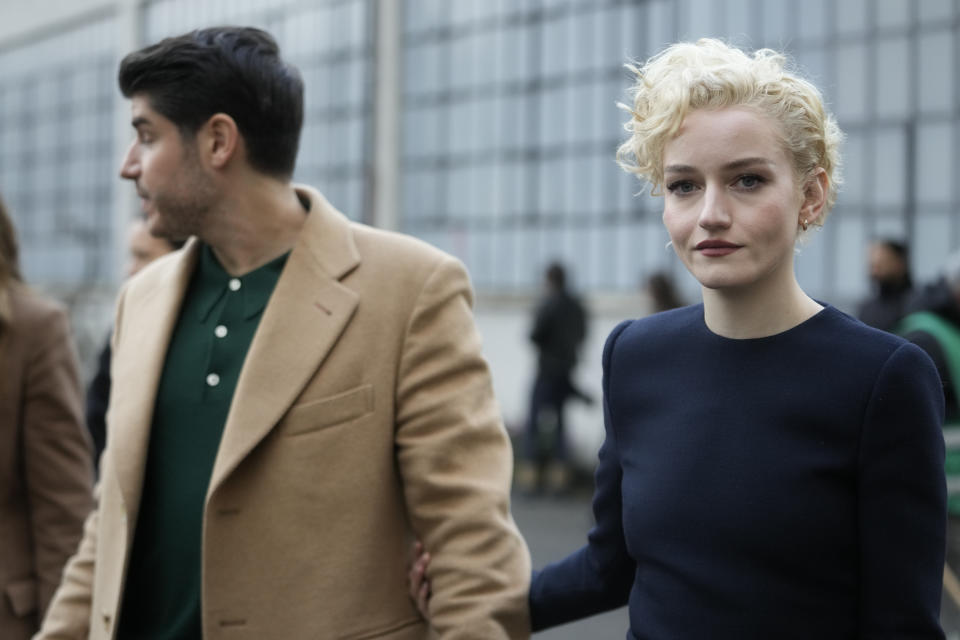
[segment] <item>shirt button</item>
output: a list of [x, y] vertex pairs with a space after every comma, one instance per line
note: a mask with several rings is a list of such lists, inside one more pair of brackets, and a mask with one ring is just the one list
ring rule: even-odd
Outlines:
[[238, 278], [234, 278], [229, 281], [228, 286], [231, 291], [238, 291], [241, 287], [241, 282]]
[[215, 336], [219, 338], [224, 338], [228, 334], [228, 330], [226, 326], [222, 325], [215, 326], [214, 332]]
[[210, 387], [214, 387], [218, 385], [220, 381], [219, 375], [215, 373], [209, 373], [206, 378], [206, 382]]

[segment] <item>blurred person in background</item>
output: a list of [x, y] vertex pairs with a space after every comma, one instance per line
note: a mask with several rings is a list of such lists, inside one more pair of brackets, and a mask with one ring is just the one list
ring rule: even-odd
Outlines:
[[869, 251], [869, 275], [872, 291], [871, 295], [858, 306], [857, 316], [862, 322], [885, 331], [892, 331], [904, 314], [906, 304], [911, 295], [913, 286], [909, 262], [909, 251], [906, 244], [900, 241], [888, 238], [877, 240], [871, 244]]
[[11, 218], [0, 201], [0, 639], [5, 640], [26, 640], [34, 634], [60, 580], [64, 564], [75, 550], [81, 535], [83, 522], [93, 506], [91, 452], [82, 421], [82, 395], [78, 364], [66, 312], [62, 307], [34, 293], [23, 283], [18, 266], [18, 247]]
[[657, 313], [680, 307], [685, 306], [684, 302], [677, 291], [673, 277], [667, 271], [656, 271], [649, 276], [646, 280], [644, 290], [651, 302], [651, 309], [652, 313]]
[[[537, 351], [537, 371], [532, 390], [524, 437], [524, 457], [517, 471], [516, 481], [519, 489], [526, 492], [538, 491], [544, 484], [551, 493], [562, 493], [568, 488], [571, 474], [566, 447], [565, 406], [568, 399], [578, 398], [592, 404], [592, 399], [574, 385], [571, 375], [577, 362], [579, 349], [586, 335], [587, 318], [583, 303], [569, 291], [566, 271], [561, 263], [555, 262], [547, 267], [544, 274], [545, 294], [536, 308], [533, 324], [529, 337]], [[541, 470], [545, 468], [546, 474], [541, 479]]]
[[[109, 335], [98, 356], [97, 369], [86, 392], [86, 425], [93, 441], [95, 469], [98, 465], [106, 441], [106, 431], [105, 416], [108, 405], [111, 385], [110, 372], [111, 346]], [[126, 275], [129, 279], [144, 267], [155, 260], [182, 247], [184, 242], [154, 236], [149, 233], [145, 220], [138, 218], [131, 224], [128, 234], [128, 258]]]
[[[626, 141], [617, 153], [622, 167], [646, 180], [663, 199], [663, 220], [676, 253], [701, 286], [703, 303], [622, 322], [609, 335], [602, 356], [606, 439], [599, 452], [593, 508], [596, 522], [583, 548], [533, 574], [529, 597], [534, 632], [628, 604], [629, 638], [737, 640], [887, 638], [943, 640], [939, 617], [944, 558], [946, 509], [942, 391], [935, 366], [922, 349], [898, 336], [872, 328], [804, 293], [795, 276], [795, 249], [810, 228], [822, 226], [838, 194], [841, 133], [816, 87], [793, 72], [784, 56], [767, 48], [748, 54], [717, 39], [672, 45], [637, 68]], [[411, 595], [429, 608], [422, 555], [411, 569]]]
[[[303, 120], [304, 88], [300, 72], [284, 60], [273, 36], [257, 28], [211, 27], [172, 37], [124, 56], [117, 82], [130, 103], [133, 134], [120, 174], [135, 183], [152, 234], [187, 243], [181, 251], [157, 261], [129, 280], [119, 295], [113, 331], [108, 440], [100, 465], [99, 500], [42, 625], [38, 640], [201, 638], [299, 639], [320, 638], [506, 640], [530, 635], [525, 599], [531, 560], [509, 511], [512, 456], [472, 313], [473, 292], [463, 263], [417, 239], [351, 222], [314, 188], [292, 183]], [[406, 594], [406, 543], [416, 534], [435, 551], [434, 607], [428, 624]]]
[[960, 409], [956, 388], [960, 380], [960, 251], [951, 254], [944, 263], [941, 275], [937, 280], [918, 289], [905, 306], [906, 316], [898, 327], [898, 332], [922, 348], [930, 355], [937, 367], [943, 383], [946, 407], [946, 421], [951, 422], [960, 422]]

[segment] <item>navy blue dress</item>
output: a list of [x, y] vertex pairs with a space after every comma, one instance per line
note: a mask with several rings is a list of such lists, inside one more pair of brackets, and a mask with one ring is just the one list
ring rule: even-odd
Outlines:
[[584, 548], [534, 574], [529, 597], [534, 630], [629, 604], [629, 640], [725, 639], [942, 638], [939, 615], [943, 563], [946, 496], [942, 431], [943, 395], [936, 368], [921, 349], [899, 338], [870, 328], [830, 306], [791, 330], [767, 338], [736, 340], [720, 337], [705, 327], [702, 304], [620, 324], [609, 336], [603, 353], [606, 438], [599, 455], [594, 502], [595, 525]]

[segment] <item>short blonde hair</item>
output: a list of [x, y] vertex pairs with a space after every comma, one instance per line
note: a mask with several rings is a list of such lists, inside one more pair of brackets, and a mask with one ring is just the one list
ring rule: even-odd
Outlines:
[[778, 122], [785, 150], [792, 157], [796, 176], [802, 185], [818, 166], [825, 170], [829, 183], [826, 204], [816, 224], [821, 224], [836, 200], [837, 190], [842, 181], [839, 146], [843, 136], [833, 116], [827, 112], [820, 92], [813, 84], [786, 69], [788, 61], [784, 55], [770, 49], [761, 49], [750, 55], [717, 39], [701, 39], [694, 43], [688, 42], [673, 44], [648, 60], [642, 67], [626, 65], [638, 78], [631, 92], [633, 106], [621, 105], [632, 115], [625, 128], [631, 135], [617, 150], [617, 160], [623, 169], [649, 181], [657, 194], [663, 191], [663, 154], [665, 146], [677, 133], [685, 117], [693, 110], [743, 106], [753, 108]]

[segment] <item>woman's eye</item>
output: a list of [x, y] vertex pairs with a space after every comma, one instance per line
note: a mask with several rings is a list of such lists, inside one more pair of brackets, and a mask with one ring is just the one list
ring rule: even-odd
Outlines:
[[695, 190], [695, 186], [692, 182], [684, 180], [685, 181], [678, 181], [670, 184], [667, 188], [670, 193], [687, 194], [692, 192]]
[[764, 181], [762, 177], [755, 175], [743, 175], [738, 180], [740, 186], [747, 189], [754, 189], [760, 186]]

